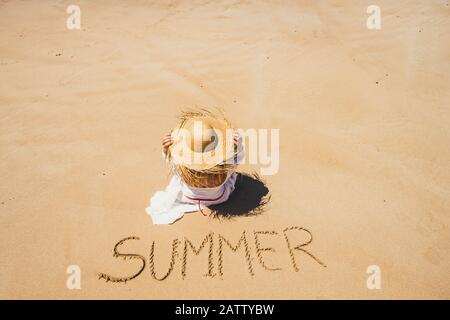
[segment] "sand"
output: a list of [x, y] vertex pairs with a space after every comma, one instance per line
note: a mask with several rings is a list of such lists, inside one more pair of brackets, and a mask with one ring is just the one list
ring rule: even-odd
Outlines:
[[[449, 1], [376, 1], [382, 11], [382, 30], [366, 29], [368, 1], [179, 1], [75, 1], [81, 7], [81, 30], [66, 29], [66, 7], [74, 1], [2, 1], [0, 5], [0, 198], [0, 299], [29, 298], [261, 299], [345, 299], [450, 298], [450, 240], [449, 229], [450, 195], [450, 81], [448, 36], [450, 32]], [[182, 108], [195, 106], [222, 107], [237, 128], [280, 128], [280, 166], [278, 174], [264, 177], [272, 198], [264, 214], [219, 221], [194, 212], [171, 226], [155, 226], [144, 210], [153, 193], [164, 188], [169, 179], [167, 166], [161, 158], [160, 139], [176, 122], [176, 116]], [[235, 245], [245, 230], [253, 276], [245, 256], [244, 245], [234, 253], [222, 242], [221, 273], [218, 256], [220, 234]], [[197, 248], [210, 232], [212, 245], [210, 262], [208, 242], [198, 256], [187, 250], [186, 263], [182, 263], [185, 237]], [[378, 265], [381, 271], [381, 289], [368, 290], [366, 282], [369, 265]], [[81, 290], [66, 287], [68, 265], [79, 265], [81, 272]], [[134, 275], [145, 261], [145, 268], [137, 277], [124, 283], [107, 282], [97, 276], [102, 273], [121, 278]], [[159, 279], [168, 271], [174, 238], [179, 241], [171, 275], [161, 281], [153, 279], [151, 262]], [[314, 238], [304, 249], [320, 261], [297, 249], [291, 256], [283, 232], [287, 227], [292, 247]], [[127, 260], [112, 256], [114, 245], [126, 237], [139, 237], [119, 245], [119, 252], [141, 255]], [[259, 237], [259, 248], [272, 247], [275, 251], [257, 251], [253, 232]], [[244, 165], [239, 169], [248, 173], [260, 167]]]

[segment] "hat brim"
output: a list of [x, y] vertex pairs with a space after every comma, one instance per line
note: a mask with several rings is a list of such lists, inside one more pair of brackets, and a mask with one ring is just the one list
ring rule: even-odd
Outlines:
[[[233, 158], [235, 154], [233, 139], [233, 132], [232, 128], [227, 121], [208, 116], [203, 116], [201, 117], [196, 117], [183, 122], [176, 128], [172, 132], [172, 138], [174, 142], [169, 148], [172, 161], [176, 165], [182, 165], [192, 170], [199, 171], [207, 170], [224, 163], [229, 159]], [[201, 121], [207, 124], [217, 133], [218, 140], [214, 148], [210, 151], [200, 152], [193, 151], [189, 146], [186, 141], [190, 138], [188, 130], [183, 130], [190, 121]]]

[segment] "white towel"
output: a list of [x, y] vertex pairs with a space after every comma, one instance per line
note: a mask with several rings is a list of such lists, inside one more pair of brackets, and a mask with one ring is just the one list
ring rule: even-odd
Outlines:
[[176, 175], [173, 176], [169, 184], [164, 191], [158, 191], [150, 200], [150, 205], [145, 211], [151, 216], [154, 224], [170, 224], [181, 218], [185, 213], [197, 211], [204, 208], [208, 205], [218, 204], [227, 201], [230, 195], [234, 191], [237, 174], [233, 171], [227, 178], [222, 185], [212, 188], [192, 188], [187, 185]]

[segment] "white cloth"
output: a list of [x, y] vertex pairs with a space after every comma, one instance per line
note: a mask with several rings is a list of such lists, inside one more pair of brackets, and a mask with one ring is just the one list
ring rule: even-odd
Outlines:
[[150, 200], [150, 205], [145, 211], [151, 216], [154, 224], [170, 224], [181, 218], [185, 213], [197, 211], [204, 208], [208, 205], [218, 204], [227, 201], [230, 195], [234, 191], [237, 174], [233, 171], [227, 178], [222, 185], [212, 188], [194, 188], [187, 185], [176, 175], [173, 176], [169, 184], [164, 191], [158, 191]]

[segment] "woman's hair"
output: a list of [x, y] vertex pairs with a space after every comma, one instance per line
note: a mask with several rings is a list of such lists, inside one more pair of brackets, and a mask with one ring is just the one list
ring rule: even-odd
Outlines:
[[177, 175], [189, 186], [197, 188], [211, 188], [219, 186], [224, 183], [231, 169], [223, 165], [219, 165], [212, 170], [198, 171], [190, 169], [184, 166], [177, 166], [174, 168]]

